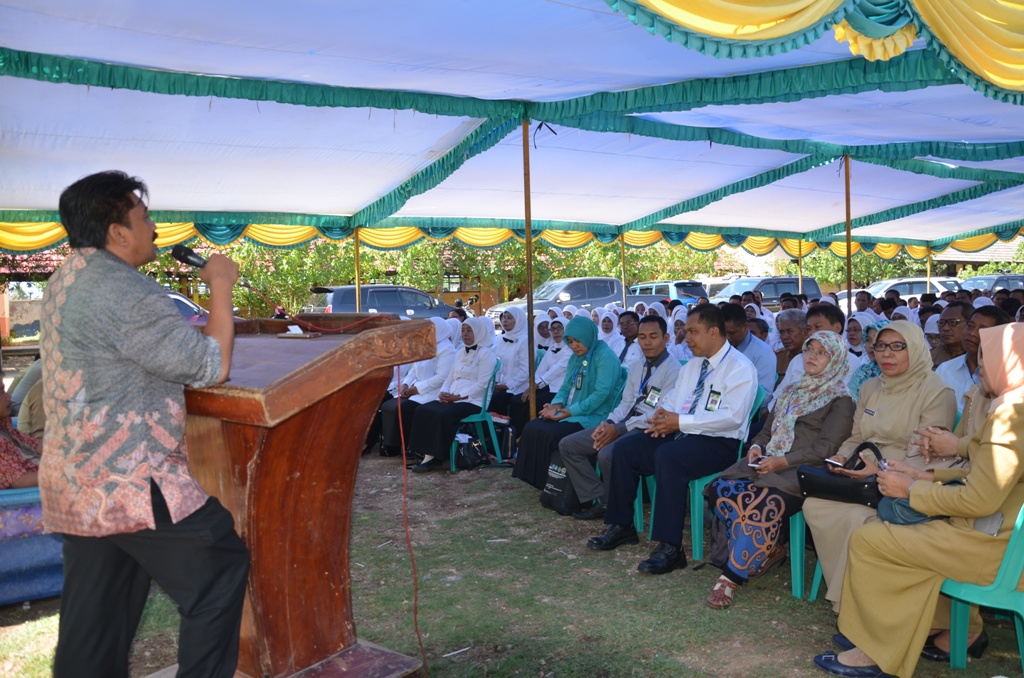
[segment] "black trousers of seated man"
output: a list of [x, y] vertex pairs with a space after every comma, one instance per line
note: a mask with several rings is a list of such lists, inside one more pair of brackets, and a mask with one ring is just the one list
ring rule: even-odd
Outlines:
[[148, 596], [151, 580], [156, 582], [177, 605], [181, 616], [178, 646], [178, 675], [199, 678], [228, 678], [234, 676], [238, 656], [240, 627], [249, 567], [249, 552], [235, 530], [232, 515], [213, 497], [195, 512], [174, 524], [159, 488], [151, 480], [151, 494], [156, 528], [102, 537], [64, 536], [64, 583], [60, 604], [59, 634], [53, 667], [54, 678], [129, 678], [128, 655]]
[[689, 501], [689, 481], [722, 471], [736, 462], [740, 441], [736, 439], [688, 434], [677, 439], [667, 438], [655, 438], [645, 433], [626, 437], [617, 442], [613, 458], [610, 491], [604, 523], [611, 525], [632, 526], [635, 500], [639, 481], [642, 476], [654, 475], [656, 480], [656, 493], [652, 540], [681, 547], [684, 521]]

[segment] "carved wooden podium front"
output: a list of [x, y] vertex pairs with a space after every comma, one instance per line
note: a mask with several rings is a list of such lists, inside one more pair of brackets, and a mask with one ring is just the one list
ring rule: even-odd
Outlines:
[[313, 338], [279, 338], [291, 322], [282, 320], [256, 320], [238, 324], [229, 381], [217, 387], [185, 391], [188, 416], [186, 437], [191, 469], [198, 481], [234, 514], [237, 530], [250, 548], [251, 568], [242, 628], [238, 672], [252, 678], [294, 676], [326, 678], [337, 676], [405, 676], [418, 671], [421, 661], [357, 640], [352, 614], [349, 575], [349, 545], [353, 491], [365, 435], [391, 377], [393, 366], [432, 357], [435, 352], [435, 330], [430, 322], [396, 322], [393, 316], [336, 314], [300, 316], [320, 327], [337, 328], [364, 321], [344, 334], [327, 334]]

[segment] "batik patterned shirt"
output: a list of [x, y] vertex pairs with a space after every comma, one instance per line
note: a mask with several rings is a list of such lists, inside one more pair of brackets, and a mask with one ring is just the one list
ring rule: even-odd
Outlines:
[[160, 285], [108, 251], [84, 248], [72, 255], [51, 278], [45, 290], [41, 327], [41, 353], [43, 361], [44, 406], [47, 420], [39, 482], [47, 531], [86, 536], [102, 536], [154, 528], [149, 480], [158, 484], [175, 523], [201, 507], [208, 497], [189, 472], [184, 439], [185, 420], [184, 385], [203, 387], [217, 383], [221, 370], [220, 344], [188, 325]]

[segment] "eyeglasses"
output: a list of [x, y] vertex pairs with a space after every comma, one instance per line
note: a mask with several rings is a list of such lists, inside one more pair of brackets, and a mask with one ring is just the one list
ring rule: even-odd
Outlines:
[[888, 343], [882, 342], [877, 342], [872, 345], [875, 352], [882, 352], [890, 349], [893, 352], [901, 352], [907, 348], [907, 344], [904, 342], [892, 342]]
[[953, 327], [965, 321], [961, 318], [959, 319], [939, 319], [936, 324], [940, 327]]

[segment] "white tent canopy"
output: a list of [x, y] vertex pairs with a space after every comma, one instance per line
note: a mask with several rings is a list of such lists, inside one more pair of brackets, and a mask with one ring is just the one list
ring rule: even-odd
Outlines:
[[[840, 159], [851, 156], [853, 236], [858, 243], [893, 243], [939, 248], [988, 232], [1009, 240], [1024, 226], [1024, 116], [1019, 106], [989, 98], [960, 81], [920, 45], [887, 62], [866, 62], [828, 34], [802, 49], [759, 58], [717, 59], [653, 37], [598, 0], [491, 2], [202, 2], [183, 0], [173, 4], [58, 0], [0, 0], [0, 223], [0, 249], [39, 249], [25, 224], [52, 223], [60, 189], [87, 173], [117, 167], [144, 178], [152, 189], [151, 207], [164, 221], [209, 225], [236, 228], [220, 240], [238, 238], [249, 223], [318, 229], [282, 237], [292, 244], [316, 235], [347, 237], [353, 228], [414, 227], [440, 238], [459, 226], [523, 227], [522, 117], [531, 119], [532, 216], [540, 230], [595, 232], [609, 239], [624, 231], [720, 234], [730, 243], [744, 235], [805, 240], [824, 244], [845, 239], [845, 191]], [[966, 244], [969, 249], [992, 243], [991, 237]], [[196, 234], [183, 227], [178, 241]]]

